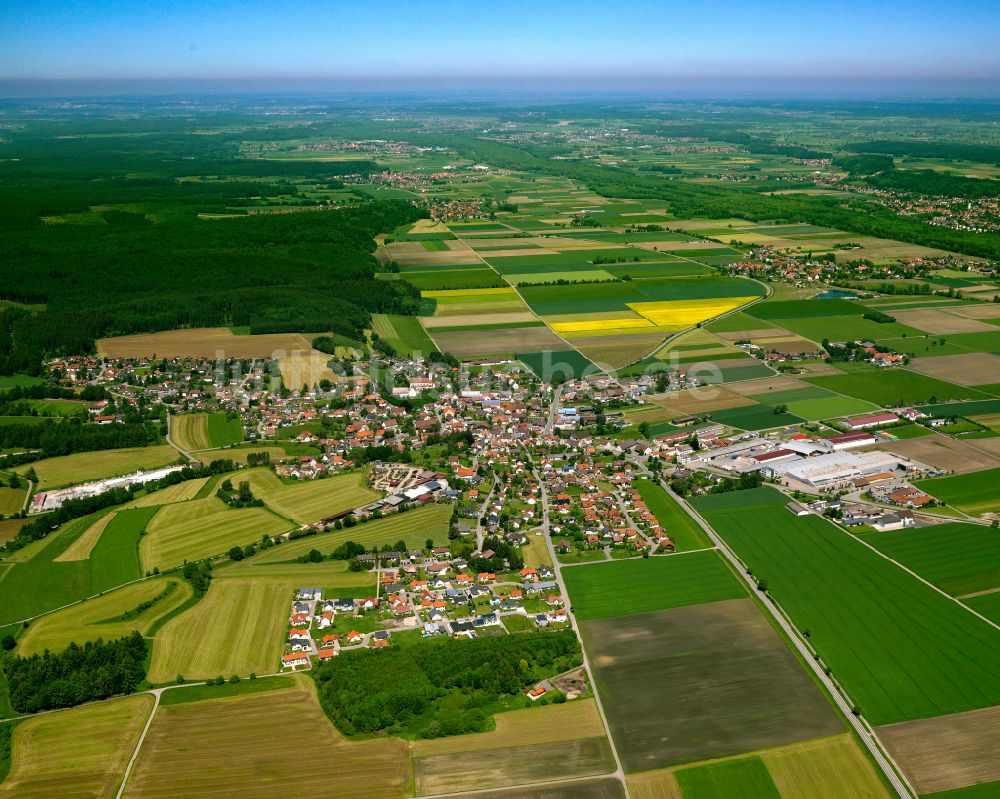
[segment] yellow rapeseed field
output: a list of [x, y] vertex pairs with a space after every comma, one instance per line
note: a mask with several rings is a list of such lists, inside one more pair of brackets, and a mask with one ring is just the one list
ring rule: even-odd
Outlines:
[[583, 321], [563, 322], [552, 323], [551, 326], [554, 331], [561, 334], [566, 333], [587, 333], [592, 335], [603, 334], [607, 331], [612, 329], [616, 331], [623, 330], [636, 329], [640, 332], [644, 332], [654, 324], [646, 318], [632, 319], [622, 319], [596, 319]]
[[628, 303], [628, 307], [644, 316], [655, 325], [674, 326], [681, 328], [691, 326], [739, 307], [757, 298], [755, 297], [737, 297]]

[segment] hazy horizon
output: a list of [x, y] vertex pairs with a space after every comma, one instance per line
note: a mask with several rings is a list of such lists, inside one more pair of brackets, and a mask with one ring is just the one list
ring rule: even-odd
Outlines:
[[577, 91], [825, 93], [867, 92], [993, 96], [1000, 84], [1000, 53], [995, 46], [1000, 27], [994, 5], [982, 0], [962, 0], [944, 5], [924, 0], [908, 3], [905, 11], [848, 0], [836, 4], [809, 2], [743, 3], [723, 0], [699, 8], [677, 2], [551, 2], [541, 7], [519, 0], [493, 7], [439, 0], [410, 4], [380, 0], [311, 7], [224, 0], [211, 4], [181, 0], [123, 6], [106, 0], [58, 1], [17, 11], [0, 30], [0, 97], [127, 93], [152, 94], [215, 91], [530, 91]]

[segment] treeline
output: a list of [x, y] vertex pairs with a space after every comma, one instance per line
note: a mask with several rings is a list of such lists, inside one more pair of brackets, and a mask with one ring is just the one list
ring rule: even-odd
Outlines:
[[875, 188], [929, 195], [977, 199], [1000, 196], [1000, 181], [972, 178], [931, 169], [917, 170], [905, 170], [891, 169], [866, 178], [865, 182]]
[[[423, 214], [406, 201], [364, 202], [332, 211], [202, 219], [199, 213], [235, 214], [252, 199], [293, 193], [294, 185], [248, 179], [242, 176], [326, 178], [349, 171], [364, 172], [372, 164], [288, 163], [241, 159], [234, 143], [200, 142], [214, 137], [173, 136], [51, 140], [18, 132], [7, 151], [9, 159], [0, 178], [0, 261], [5, 265], [0, 300], [32, 306], [0, 309], [0, 373], [37, 373], [45, 356], [93, 351], [95, 339], [108, 336], [199, 326], [249, 326], [252, 332], [329, 331], [352, 337], [369, 324], [371, 312], [411, 313], [419, 306], [419, 292], [404, 281], [375, 281], [374, 235], [416, 220]], [[45, 224], [74, 214], [88, 216], [88, 224]], [[139, 213], [114, 206], [140, 205], [151, 210]], [[90, 210], [95, 205], [113, 206], [99, 216]], [[177, 180], [194, 174], [200, 181]]]
[[24, 658], [11, 651], [3, 656], [2, 667], [8, 682], [11, 706], [18, 712], [29, 713], [74, 706], [86, 702], [134, 692], [145, 678], [146, 643], [138, 631], [122, 638], [106, 642], [101, 639], [80, 646], [74, 643], [58, 654], [46, 651], [42, 654]]
[[101, 424], [85, 423], [77, 418], [67, 418], [60, 420], [46, 420], [36, 423], [0, 425], [0, 449], [25, 448], [31, 450], [40, 450], [41, 455], [52, 457], [79, 452], [144, 446], [157, 442], [160, 436], [159, 425], [152, 423], [123, 423]]
[[379, 651], [366, 649], [346, 652], [313, 670], [322, 705], [335, 724], [347, 735], [385, 731], [397, 732], [419, 715], [429, 720], [417, 733], [426, 738], [483, 731], [487, 717], [484, 709], [502, 697], [518, 694], [539, 680], [580, 664], [580, 647], [571, 629], [553, 633], [479, 638], [474, 640], [446, 639], [433, 646], [393, 647]]
[[894, 169], [894, 160], [890, 155], [863, 154], [850, 156], [842, 156], [833, 160], [832, 165], [849, 173], [849, 175], [856, 176], [872, 175], [881, 172]]

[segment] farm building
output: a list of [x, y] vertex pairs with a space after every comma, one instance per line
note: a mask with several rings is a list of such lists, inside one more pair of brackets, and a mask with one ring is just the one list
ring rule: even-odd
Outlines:
[[896, 414], [889, 412], [882, 412], [884, 413], [873, 414], [851, 418], [846, 420], [846, 425], [853, 430], [863, 430], [888, 424], [899, 422], [900, 418]]

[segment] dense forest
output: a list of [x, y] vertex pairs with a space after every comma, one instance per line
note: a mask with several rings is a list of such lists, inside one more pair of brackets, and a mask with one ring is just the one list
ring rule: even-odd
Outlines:
[[74, 706], [86, 702], [134, 692], [145, 677], [146, 642], [137, 631], [127, 636], [113, 641], [88, 642], [81, 646], [74, 643], [60, 653], [48, 652], [23, 659], [12, 651], [3, 656], [2, 667], [8, 682], [11, 706], [19, 712], [28, 713]]
[[570, 629], [557, 632], [480, 638], [474, 640], [446, 639], [415, 647], [393, 647], [379, 651], [367, 649], [344, 653], [314, 670], [322, 705], [340, 729], [349, 735], [382, 731], [398, 732], [418, 716], [421, 724], [417, 732], [425, 738], [482, 731], [487, 717], [484, 709], [503, 696], [518, 694], [538, 681], [579, 664], [580, 652], [576, 636]]
[[[334, 163], [265, 161], [241, 158], [230, 138], [169, 134], [134, 136], [142, 122], [108, 124], [108, 128], [133, 136], [58, 138], [59, 123], [37, 132], [12, 135], [4, 151], [8, 159], [0, 176], [0, 261], [5, 265], [0, 307], [0, 373], [37, 372], [43, 355], [92, 351], [98, 337], [192, 326], [249, 326], [252, 332], [329, 331], [355, 337], [373, 312], [410, 312], [416, 307], [419, 294], [406, 283], [375, 281], [374, 235], [418, 218], [422, 214], [406, 202], [362, 202], [336, 210], [244, 216], [247, 202], [296, 193], [290, 178], [313, 180], [330, 187], [347, 171], [364, 174], [374, 166], [369, 162]], [[75, 133], [88, 130], [87, 120], [79, 121]], [[169, 119], [157, 123], [170, 129]]]

